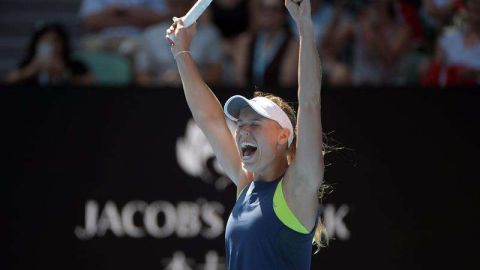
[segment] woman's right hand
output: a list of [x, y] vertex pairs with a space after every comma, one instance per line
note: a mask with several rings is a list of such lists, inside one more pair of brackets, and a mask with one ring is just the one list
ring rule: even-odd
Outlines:
[[188, 27], [183, 26], [183, 18], [178, 18], [174, 17], [173, 20], [174, 22], [166, 32], [167, 36], [173, 33], [174, 37], [174, 42], [167, 38], [167, 42], [171, 45], [171, 50], [173, 55], [175, 55], [181, 51], [188, 51], [192, 40], [196, 33], [196, 23], [195, 23]]

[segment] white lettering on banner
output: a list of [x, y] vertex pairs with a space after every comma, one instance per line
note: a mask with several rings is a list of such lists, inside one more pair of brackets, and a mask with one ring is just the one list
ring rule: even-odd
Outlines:
[[323, 220], [329, 237], [333, 239], [336, 235], [340, 240], [348, 240], [350, 237], [350, 232], [347, 227], [343, 220], [349, 212], [349, 207], [343, 203], [336, 211], [334, 204], [327, 204], [322, 207], [321, 211], [323, 216]]
[[[79, 240], [88, 240], [94, 237], [103, 237], [108, 230], [118, 237], [126, 236], [134, 238], [142, 238], [148, 236], [161, 239], [175, 235], [180, 238], [190, 238], [201, 236], [206, 239], [213, 239], [223, 235], [225, 223], [222, 216], [225, 210], [224, 206], [218, 202], [209, 202], [204, 199], [199, 199], [195, 202], [181, 201], [176, 205], [167, 201], [155, 201], [149, 204], [144, 201], [137, 200], [128, 202], [121, 210], [113, 201], [107, 201], [102, 210], [96, 200], [88, 200], [85, 205], [85, 227], [76, 226], [74, 233]], [[321, 209], [321, 216], [330, 237], [345, 241], [349, 239], [351, 234], [344, 221], [349, 211], [349, 207], [343, 203], [337, 208], [332, 204], [324, 204]], [[135, 224], [134, 219], [136, 215], [143, 218], [143, 224]]]
[[217, 252], [213, 250], [211, 250], [206, 253], [205, 258], [205, 264], [196, 264], [194, 260], [190, 258], [186, 257], [184, 253], [180, 251], [175, 251], [172, 258], [168, 258], [161, 260], [165, 266], [164, 270], [189, 270], [193, 269], [204, 270], [225, 270], [226, 266], [224, 262], [224, 258], [219, 256]]
[[97, 234], [100, 236], [104, 236], [107, 230], [111, 230], [117, 237], [123, 236], [122, 222], [121, 221], [120, 214], [117, 207], [113, 202], [110, 201], [106, 203], [105, 207], [100, 216], [98, 220], [98, 227]]
[[145, 232], [141, 227], [134, 225], [134, 216], [136, 212], [140, 213], [140, 214], [144, 212], [147, 207], [147, 203], [143, 201], [131, 201], [125, 205], [122, 211], [122, 223], [126, 234], [131, 237], [136, 238], [140, 238], [145, 236]]
[[178, 213], [179, 225], [177, 229], [178, 236], [182, 238], [188, 238], [199, 234], [201, 227], [200, 216], [199, 212], [200, 212], [198, 204], [186, 202], [180, 202], [177, 207]]
[[193, 269], [189, 266], [193, 263], [191, 259], [187, 259], [184, 253], [180, 251], [176, 251], [171, 259], [167, 259], [165, 260], [167, 265], [164, 269], [165, 270], [191, 270]]
[[[156, 201], [149, 204], [143, 201], [134, 201], [128, 202], [121, 210], [113, 201], [107, 201], [99, 216], [100, 208], [98, 202], [91, 200], [87, 201], [85, 205], [85, 227], [76, 226], [74, 233], [79, 240], [88, 240], [96, 236], [103, 237], [109, 229], [115, 236], [120, 237], [125, 235], [134, 238], [141, 238], [147, 235], [156, 238], [165, 238], [175, 234], [180, 238], [191, 238], [199, 235], [207, 239], [211, 239], [216, 238], [222, 235], [224, 230], [224, 223], [222, 217], [224, 210], [223, 205], [218, 202], [209, 202], [201, 198], [196, 202], [179, 202], [177, 206], [167, 201]], [[143, 217], [143, 226], [136, 225], [133, 218], [136, 214]], [[162, 225], [159, 222], [159, 217], [163, 217]]]
[[74, 232], [77, 237], [78, 238], [83, 240], [84, 239], [88, 239], [92, 237], [96, 234], [97, 230], [98, 204], [94, 201], [87, 201], [86, 205], [85, 206], [85, 226], [84, 228], [76, 227]]
[[[177, 223], [177, 219], [176, 210], [173, 204], [165, 201], [157, 201], [150, 204], [147, 208], [144, 218], [144, 222], [146, 229], [150, 235], [156, 238], [163, 238], [167, 237], [171, 235], [175, 232], [175, 228]], [[163, 213], [164, 219], [164, 224], [160, 227], [158, 223], [158, 217], [160, 213]]]
[[208, 226], [208, 228], [204, 229], [201, 233], [203, 237], [207, 239], [211, 239], [215, 238], [219, 235], [223, 235], [224, 229], [224, 222], [221, 215], [218, 214], [224, 214], [224, 206], [219, 203], [209, 203], [211, 204], [202, 203], [202, 212], [201, 210], [202, 219]]

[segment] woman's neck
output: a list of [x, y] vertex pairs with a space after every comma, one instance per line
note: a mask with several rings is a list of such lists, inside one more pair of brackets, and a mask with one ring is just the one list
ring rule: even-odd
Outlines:
[[275, 160], [264, 169], [262, 171], [253, 173], [254, 177], [254, 181], [269, 181], [267, 182], [273, 181], [284, 175], [286, 171], [288, 168], [288, 162], [286, 158], [281, 158], [283, 159], [279, 159]]

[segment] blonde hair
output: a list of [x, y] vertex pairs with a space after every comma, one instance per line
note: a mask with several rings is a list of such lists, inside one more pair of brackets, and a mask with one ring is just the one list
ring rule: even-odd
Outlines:
[[[283, 99], [282, 98], [272, 94], [259, 91], [254, 91], [254, 97], [264, 97], [269, 99], [279, 106], [287, 115], [292, 124], [294, 128], [294, 138], [288, 150], [287, 159], [289, 165], [294, 160], [296, 151], [296, 140], [298, 131], [296, 124], [297, 122], [296, 113], [292, 106]], [[316, 247], [315, 255], [322, 247], [327, 247], [329, 241], [327, 231], [320, 217], [319, 217], [316, 229], [314, 234], [313, 243]], [[324, 196], [332, 192], [332, 187], [326, 184], [322, 184], [318, 192], [318, 196], [320, 203], [321, 203]], [[327, 152], [327, 147], [324, 142], [322, 153], [324, 156]]]

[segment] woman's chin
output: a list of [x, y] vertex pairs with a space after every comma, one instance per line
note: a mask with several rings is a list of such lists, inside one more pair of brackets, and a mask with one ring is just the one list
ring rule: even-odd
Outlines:
[[257, 151], [254, 152], [249, 155], [246, 155], [242, 156], [242, 163], [243, 163], [245, 167], [252, 168], [258, 160]]
[[249, 171], [253, 172], [256, 167], [256, 164], [254, 160], [248, 159], [247, 160], [243, 159], [242, 158], [242, 163], [244, 168]]

